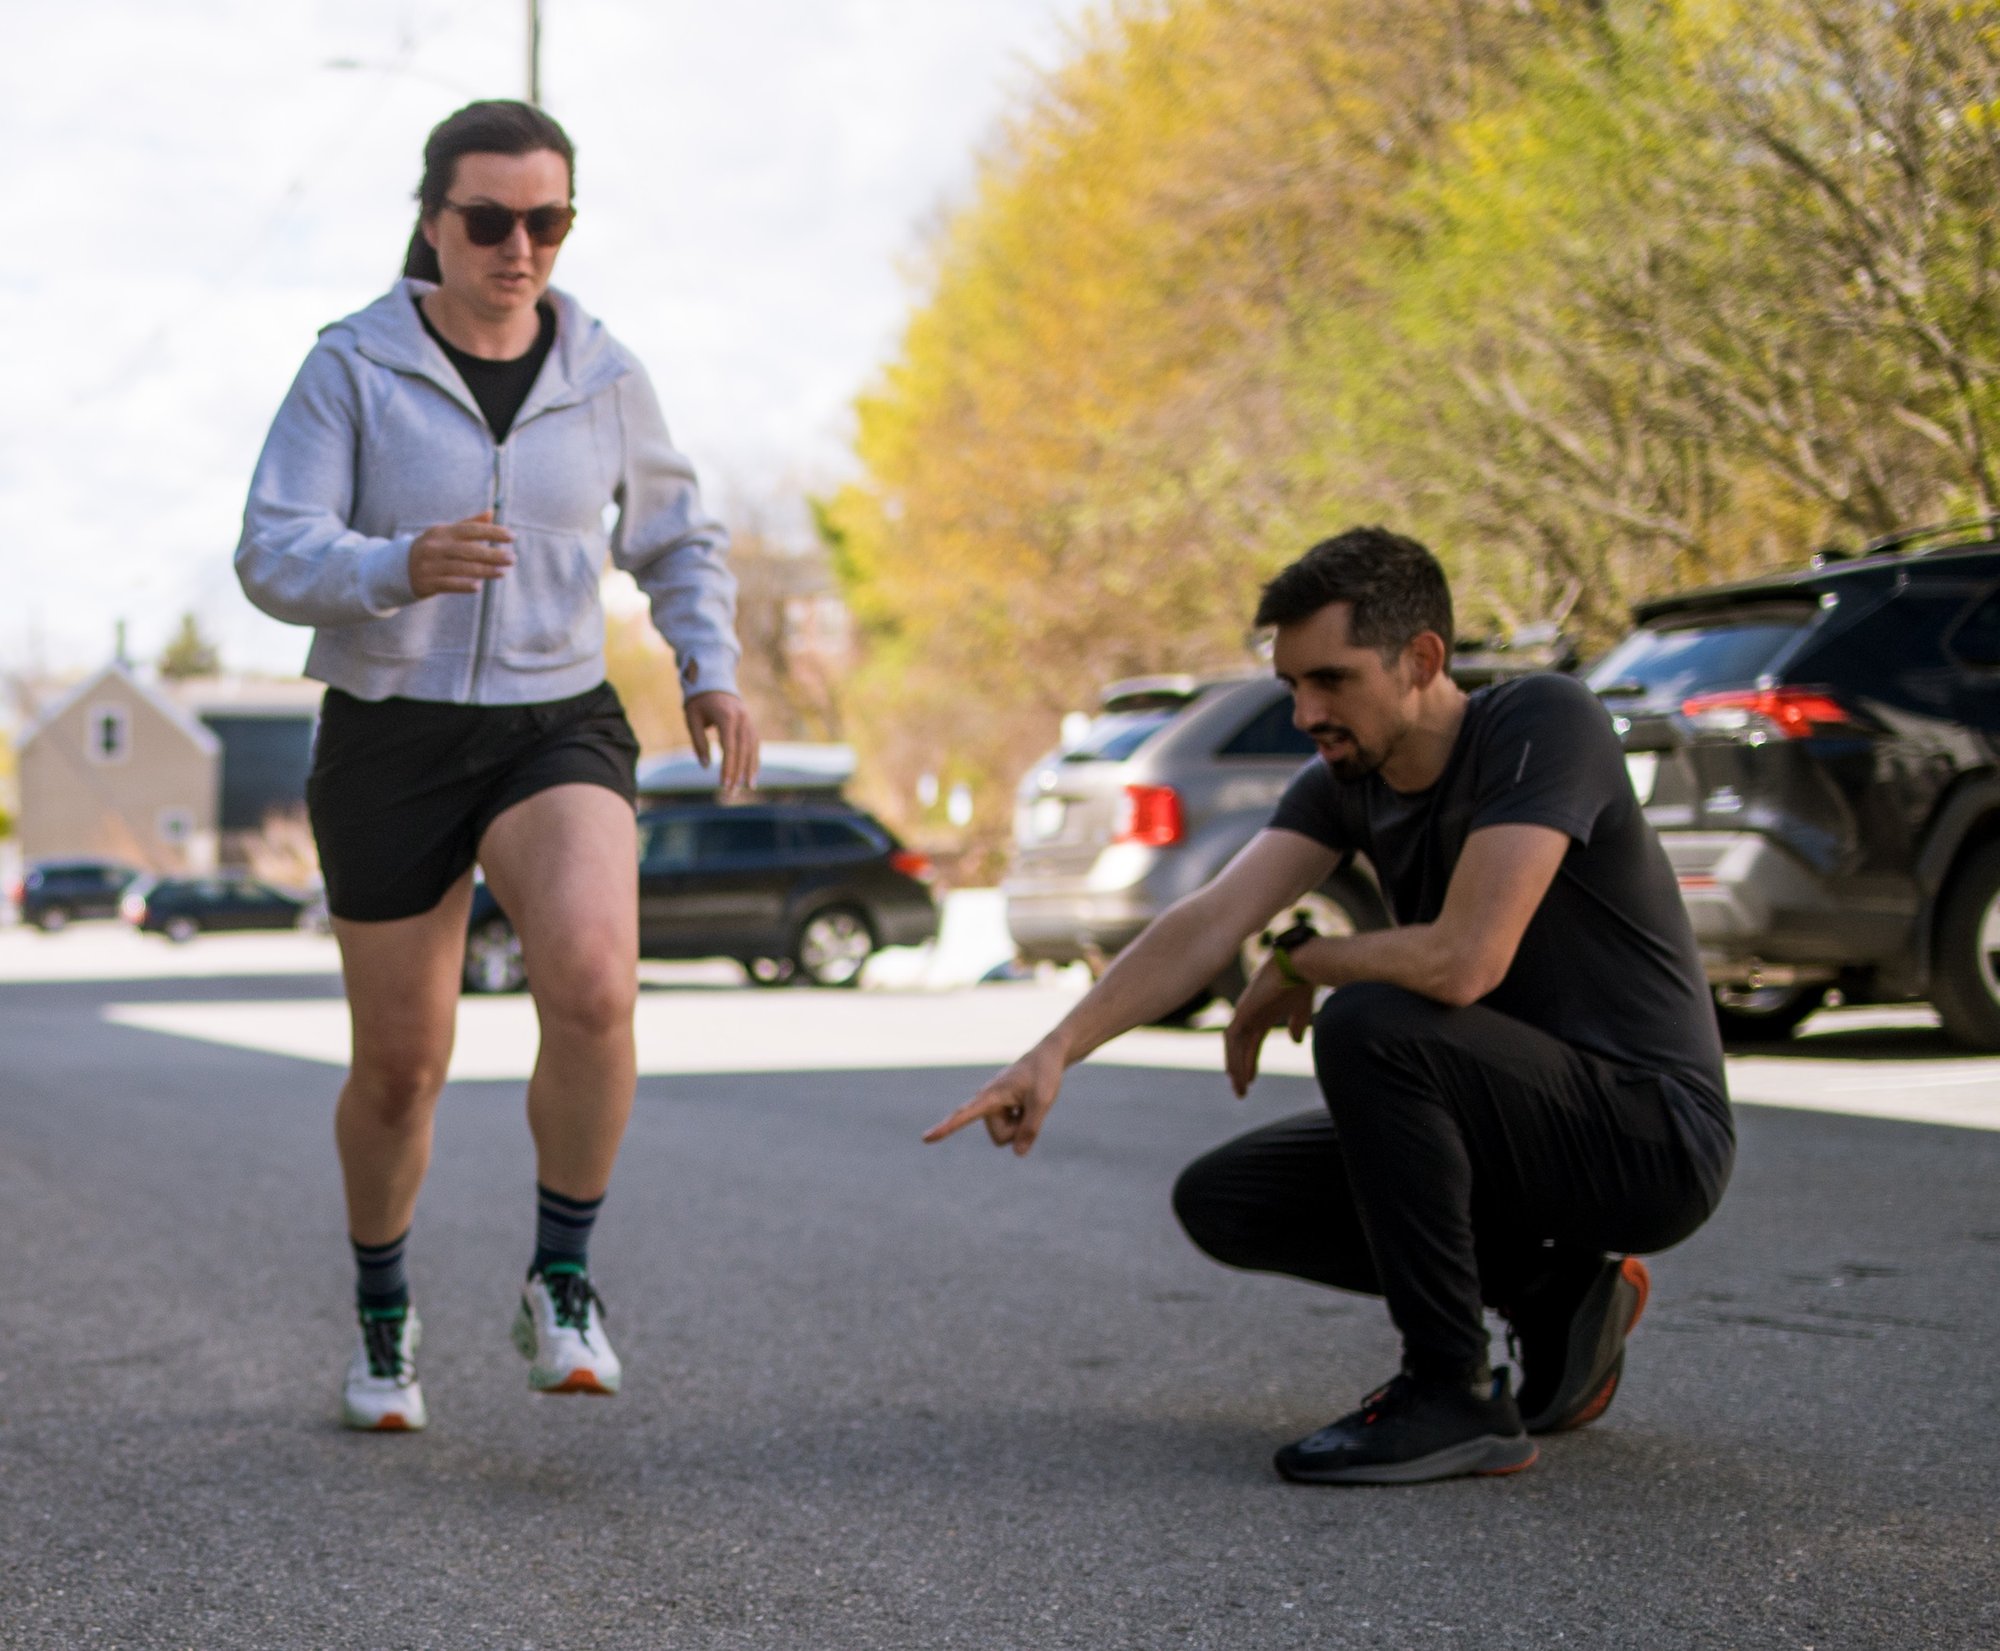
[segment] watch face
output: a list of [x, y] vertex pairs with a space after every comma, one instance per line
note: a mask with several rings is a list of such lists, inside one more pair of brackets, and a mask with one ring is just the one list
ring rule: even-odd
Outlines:
[[1296, 923], [1278, 936], [1274, 944], [1278, 948], [1289, 951], [1319, 937], [1316, 931], [1308, 921]]

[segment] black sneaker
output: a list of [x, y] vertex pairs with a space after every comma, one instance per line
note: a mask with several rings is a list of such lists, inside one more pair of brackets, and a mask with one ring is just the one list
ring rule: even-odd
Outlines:
[[1333, 1484], [1392, 1484], [1415, 1483], [1466, 1475], [1497, 1475], [1523, 1470], [1536, 1460], [1538, 1449], [1525, 1435], [1504, 1367], [1494, 1375], [1489, 1395], [1482, 1397], [1460, 1384], [1427, 1380], [1402, 1372], [1363, 1401], [1361, 1408], [1276, 1453], [1275, 1466], [1283, 1477], [1298, 1482]]
[[1638, 1257], [1608, 1257], [1584, 1273], [1551, 1277], [1525, 1293], [1518, 1304], [1503, 1310], [1510, 1324], [1509, 1339], [1522, 1368], [1520, 1408], [1528, 1434], [1543, 1434], [1580, 1428], [1599, 1418], [1612, 1402], [1622, 1376], [1625, 1340], [1642, 1315], [1650, 1290], [1650, 1274]]

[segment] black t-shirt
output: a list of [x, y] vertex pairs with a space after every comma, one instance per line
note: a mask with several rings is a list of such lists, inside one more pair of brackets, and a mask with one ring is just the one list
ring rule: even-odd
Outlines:
[[1317, 756], [1287, 788], [1270, 825], [1369, 859], [1400, 924], [1435, 921], [1468, 834], [1488, 826], [1520, 822], [1554, 828], [1572, 839], [1555, 878], [1527, 927], [1506, 977], [1482, 1003], [1620, 1067], [1673, 1080], [1665, 1087], [1679, 1114], [1695, 1126], [1689, 1144], [1707, 1157], [1731, 1138], [1723, 1059], [1711, 996], [1674, 873], [1638, 802], [1609, 716], [1589, 689], [1574, 678], [1538, 673], [1473, 692], [1443, 775], [1422, 793], [1398, 794], [1376, 773], [1345, 783]]
[[504, 441], [552, 347], [556, 332], [554, 308], [545, 301], [538, 304], [539, 330], [536, 341], [524, 355], [507, 360], [493, 360], [470, 355], [445, 339], [424, 311], [421, 303], [414, 299], [422, 325], [457, 370], [485, 418], [496, 442]]

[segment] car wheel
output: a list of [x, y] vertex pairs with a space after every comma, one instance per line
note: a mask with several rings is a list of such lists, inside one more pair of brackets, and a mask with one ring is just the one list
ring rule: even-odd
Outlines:
[[1949, 1039], [1965, 1048], [1987, 1051], [2000, 1050], [2000, 843], [1989, 843], [1970, 856], [1948, 886], [1937, 925], [1933, 963], [1931, 999]]
[[876, 947], [875, 937], [866, 917], [850, 907], [830, 907], [813, 914], [801, 925], [792, 958], [799, 975], [815, 986], [852, 987], [858, 985], [864, 965]]
[[468, 933], [462, 979], [465, 991], [478, 994], [515, 992], [526, 987], [527, 978], [519, 937], [505, 917], [493, 916], [481, 923]]
[[791, 958], [758, 957], [742, 961], [742, 965], [750, 982], [754, 985], [765, 988], [775, 988], [789, 984], [796, 976], [796, 966]]
[[1713, 994], [1719, 1031], [1724, 1044], [1768, 1044], [1788, 1040], [1793, 1030], [1820, 1007], [1828, 990], [1824, 983], [1804, 986], [1714, 987]]
[[46, 934], [59, 932], [66, 927], [69, 921], [69, 914], [61, 907], [52, 906], [41, 909], [33, 920], [36, 927]]
[[193, 918], [183, 915], [177, 915], [166, 920], [161, 931], [169, 941], [178, 944], [185, 944], [192, 940], [199, 932], [199, 925]]

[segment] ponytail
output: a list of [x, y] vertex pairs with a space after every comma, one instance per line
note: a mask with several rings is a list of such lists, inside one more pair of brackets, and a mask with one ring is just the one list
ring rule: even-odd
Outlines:
[[411, 235], [402, 273], [406, 277], [440, 284], [442, 275], [437, 252], [424, 237], [421, 218]]

